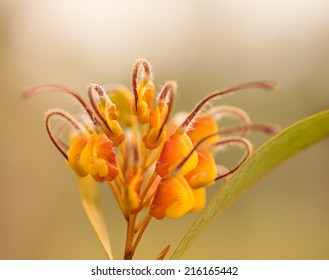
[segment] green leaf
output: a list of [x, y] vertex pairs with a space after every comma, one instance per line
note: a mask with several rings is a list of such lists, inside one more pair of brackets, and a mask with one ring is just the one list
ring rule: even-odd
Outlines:
[[113, 258], [110, 241], [107, 229], [100, 206], [99, 195], [98, 189], [95, 180], [89, 175], [85, 177], [79, 177], [79, 182], [80, 196], [82, 204], [91, 224], [97, 235], [109, 259], [112, 260]]
[[285, 129], [281, 132], [269, 140], [255, 151], [241, 166], [221, 188], [217, 192], [189, 229], [171, 257], [171, 259], [179, 259], [188, 248], [197, 238], [205, 228], [214, 218], [220, 214], [254, 183], [275, 167], [296, 153], [316, 142], [329, 135], [329, 109], [302, 120]]

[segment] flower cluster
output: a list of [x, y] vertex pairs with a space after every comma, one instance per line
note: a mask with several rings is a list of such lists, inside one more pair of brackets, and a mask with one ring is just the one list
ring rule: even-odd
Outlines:
[[[75, 115], [60, 109], [54, 109], [46, 113], [45, 125], [48, 135], [55, 146], [64, 157], [68, 165], [79, 178], [92, 177], [95, 181], [108, 183], [128, 224], [124, 259], [132, 259], [137, 246], [151, 218], [162, 219], [166, 217], [178, 218], [189, 212], [199, 210], [206, 204], [206, 189], [220, 179], [225, 178], [238, 169], [252, 151], [252, 145], [245, 137], [250, 130], [257, 130], [269, 133], [276, 132], [272, 125], [253, 125], [247, 113], [237, 107], [221, 105], [210, 107], [209, 103], [226, 94], [236, 91], [256, 88], [270, 90], [275, 88], [275, 84], [270, 82], [251, 82], [221, 90], [216, 90], [203, 98], [190, 113], [179, 112], [170, 118], [177, 87], [175, 81], [167, 81], [157, 95], [150, 65], [145, 59], [138, 59], [134, 66], [132, 76], [132, 91], [121, 85], [113, 85], [104, 88], [96, 84], [89, 84], [88, 89], [89, 104], [75, 91], [67, 87], [56, 85], [35, 86], [23, 91], [23, 97], [30, 97], [37, 93], [55, 91], [64, 93], [75, 99], [82, 106], [83, 112]], [[242, 160], [230, 170], [216, 163], [215, 159], [216, 153], [224, 147], [233, 145], [242, 146], [245, 150]], [[105, 249], [107, 242], [95, 216], [95, 208], [85, 208], [85, 209], [95, 229]], [[238, 125], [224, 128], [219, 126], [220, 119], [229, 115], [239, 121]], [[147, 214], [137, 225], [138, 216], [145, 209]], [[160, 254], [158, 258], [163, 258], [169, 249], [168, 245]], [[111, 250], [106, 250], [111, 259]], [[134, 243], [135, 233], [139, 233]]]
[[[273, 89], [275, 85], [269, 82], [252, 82], [221, 90], [214, 91], [201, 100], [190, 113], [179, 113], [169, 119], [177, 87], [174, 81], [167, 81], [158, 95], [153, 82], [150, 64], [145, 59], [138, 59], [134, 66], [132, 77], [132, 92], [124, 86], [111, 86], [105, 89], [96, 84], [90, 84], [88, 88], [89, 106], [78, 93], [66, 87], [57, 85], [37, 86], [24, 91], [23, 96], [28, 97], [38, 92], [51, 91], [65, 92], [77, 100], [84, 109], [84, 113], [77, 116], [72, 115], [65, 111], [57, 109], [48, 111], [45, 122], [47, 131], [52, 142], [65, 158], [68, 164], [78, 176], [83, 177], [89, 174], [98, 182], [108, 181], [125, 217], [138, 213], [144, 208], [149, 209], [149, 213], [158, 220], [165, 217], [178, 218], [191, 211], [197, 211], [205, 205], [206, 197], [205, 189], [221, 178], [225, 177], [235, 171], [252, 150], [250, 142], [244, 137], [249, 130], [256, 129], [272, 133], [272, 127], [264, 125], [252, 125], [249, 116], [241, 109], [230, 106], [217, 106], [204, 110], [209, 102], [227, 93], [252, 88]], [[235, 144], [244, 146], [246, 151], [242, 161], [231, 170], [224, 169], [215, 163], [215, 153], [223, 146]], [[218, 121], [227, 114], [239, 119], [241, 124], [235, 127], [219, 128]], [[51, 120], [55, 118], [59, 120], [54, 124]], [[239, 135], [232, 136], [232, 132], [238, 132]]]

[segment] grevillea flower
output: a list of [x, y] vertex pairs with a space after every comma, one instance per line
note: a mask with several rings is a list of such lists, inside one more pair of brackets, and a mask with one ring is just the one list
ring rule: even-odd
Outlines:
[[[122, 212], [128, 223], [130, 238], [139, 230], [141, 236], [151, 218], [161, 219], [165, 217], [179, 218], [189, 212], [199, 210], [206, 204], [206, 188], [212, 185], [218, 180], [232, 174], [250, 154], [252, 150], [251, 144], [245, 137], [250, 130], [259, 130], [265, 132], [274, 132], [274, 127], [267, 125], [252, 125], [248, 114], [237, 107], [218, 105], [209, 109], [209, 104], [225, 94], [246, 89], [259, 89], [270, 90], [275, 88], [275, 84], [270, 82], [251, 82], [221, 90], [216, 90], [203, 98], [190, 113], [179, 112], [175, 115], [171, 116], [174, 99], [177, 92], [177, 84], [173, 81], [167, 81], [157, 95], [150, 64], [145, 59], [138, 59], [134, 66], [132, 77], [132, 91], [122, 85], [115, 85], [104, 88], [96, 84], [89, 84], [88, 89], [89, 103], [72, 89], [57, 85], [35, 86], [24, 91], [23, 96], [28, 97], [40, 92], [62, 92], [77, 100], [83, 109], [82, 113], [74, 115], [59, 109], [49, 111], [46, 116], [45, 125], [49, 136], [54, 145], [64, 157], [68, 165], [78, 177], [92, 176], [97, 182], [107, 182], [111, 188]], [[242, 160], [231, 170], [225, 169], [216, 160], [215, 156], [224, 146], [241, 145], [245, 150]], [[239, 125], [224, 128], [219, 125], [220, 119], [229, 116], [239, 119]], [[125, 258], [131, 258], [137, 245], [127, 241]], [[146, 210], [146, 214], [140, 225], [136, 225], [137, 216]]]

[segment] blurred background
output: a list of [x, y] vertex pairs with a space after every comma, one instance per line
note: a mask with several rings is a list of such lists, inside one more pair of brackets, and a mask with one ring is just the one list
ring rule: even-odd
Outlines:
[[[88, 83], [122, 83], [130, 87], [132, 67], [137, 58], [146, 58], [152, 64], [158, 89], [167, 80], [177, 80], [179, 92], [174, 110], [190, 110], [201, 97], [215, 89], [253, 80], [273, 80], [281, 86], [277, 92], [249, 91], [232, 95], [215, 103], [241, 107], [247, 111], [255, 123], [278, 123], [284, 128], [300, 119], [329, 108], [329, 2], [324, 0], [228, 1], [150, 1], [22, 0], [0, 0], [0, 123], [2, 131], [0, 141], [1, 154], [0, 161], [0, 259], [104, 259], [105, 255], [82, 209], [75, 176], [48, 138], [43, 125], [44, 112], [51, 108], [61, 108], [73, 111], [78, 108], [62, 94], [41, 94], [30, 100], [22, 100], [19, 95], [22, 89], [31, 85], [53, 83], [67, 85], [85, 96]], [[259, 182], [211, 224], [183, 257], [187, 259], [329, 259], [329, 138], [304, 151], [283, 164]], [[136, 253], [136, 258], [153, 259], [166, 244], [176, 246], [197, 215], [193, 213], [177, 220], [152, 221]], [[125, 234], [125, 223], [106, 185], [100, 185], [103, 206], [107, 218], [115, 258], [122, 258]], [[270, 137], [253, 132], [251, 138], [256, 148]], [[237, 159], [228, 151], [223, 157], [223, 163], [231, 167]], [[210, 190], [210, 195], [219, 187], [220, 183]]]

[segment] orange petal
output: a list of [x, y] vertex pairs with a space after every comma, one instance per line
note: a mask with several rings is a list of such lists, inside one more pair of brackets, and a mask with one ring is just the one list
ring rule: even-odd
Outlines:
[[122, 203], [124, 207], [125, 213], [130, 215], [136, 213], [141, 209], [142, 205], [141, 199], [139, 197], [139, 193], [141, 185], [143, 181], [143, 177], [139, 171], [129, 183], [127, 187], [122, 194]]
[[153, 81], [149, 79], [144, 79], [146, 80], [140, 80], [137, 90], [139, 96], [147, 103], [148, 107], [149, 108], [150, 108], [153, 102], [154, 97], [155, 93], [155, 87]]
[[160, 182], [156, 193], [151, 206], [150, 211], [151, 215], [158, 219], [162, 219], [165, 217], [174, 218], [178, 218], [182, 216], [191, 210], [195, 202], [194, 195], [190, 187], [185, 179], [182, 176], [163, 178]]
[[185, 134], [174, 133], [165, 141], [163, 149], [158, 160], [156, 164], [156, 173], [162, 177], [169, 176], [171, 172], [186, 159], [185, 163], [178, 170], [174, 170], [178, 173], [173, 175], [185, 175], [196, 167], [198, 160], [198, 155], [194, 150], [188, 158], [187, 157], [194, 148], [192, 143], [189, 137]]
[[[191, 139], [192, 143], [195, 144], [205, 137], [211, 134], [217, 133], [219, 130], [216, 120], [210, 115], [208, 114], [203, 114], [196, 117], [194, 123], [193, 121], [193, 126], [188, 132], [187, 130], [187, 134]], [[219, 136], [214, 136], [205, 141], [209, 143], [214, 143], [219, 141]]]
[[111, 131], [109, 131], [104, 125], [103, 128], [106, 132], [107, 130], [107, 135], [111, 140], [115, 146], [119, 146], [124, 140], [125, 138], [125, 134], [118, 121], [114, 120], [111, 120], [107, 121], [107, 124]]
[[156, 148], [162, 144], [166, 136], [166, 126], [162, 127], [162, 126], [165, 121], [167, 117], [168, 112], [168, 108], [167, 104], [163, 103], [157, 103], [154, 107], [150, 112], [149, 118], [149, 122], [150, 126], [148, 132], [144, 135], [143, 140], [145, 147], [151, 150]]
[[217, 175], [217, 173], [216, 164], [213, 156], [211, 153], [204, 150], [199, 150], [197, 151], [198, 155], [198, 164], [192, 171], [185, 175], [185, 177], [188, 182], [192, 188], [200, 188], [208, 186], [213, 184]]
[[150, 122], [150, 127], [159, 127], [164, 123], [162, 122], [166, 119], [168, 112], [168, 105], [165, 103], [161, 102], [156, 104], [155, 104], [150, 113], [149, 124]]
[[81, 161], [87, 171], [98, 181], [102, 181], [106, 180], [111, 181], [115, 179], [119, 172], [118, 171], [117, 163], [112, 141], [104, 134], [98, 134], [94, 133], [89, 140], [87, 144], [83, 150], [81, 154]]
[[135, 103], [136, 101], [132, 103], [132, 109], [133, 113], [137, 116], [138, 120], [140, 123], [144, 123], [148, 122], [149, 118], [149, 114], [150, 108], [153, 102], [155, 92], [155, 88], [152, 80], [141, 80], [138, 85], [137, 90], [138, 97], [137, 106]]
[[201, 188], [197, 189], [192, 189], [192, 191], [194, 195], [195, 201], [193, 206], [191, 210], [192, 211], [198, 211], [202, 209], [205, 206], [206, 202], [206, 189], [204, 188]]
[[84, 165], [81, 161], [81, 153], [87, 144], [89, 140], [90, 136], [87, 134], [82, 134], [73, 140], [73, 141], [67, 153], [68, 159], [68, 164], [76, 173], [79, 177], [83, 177], [87, 175], [88, 173]]

